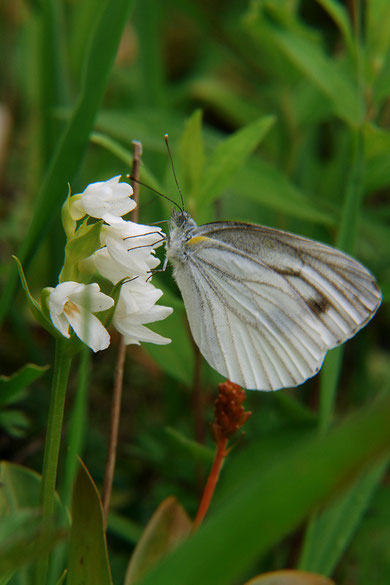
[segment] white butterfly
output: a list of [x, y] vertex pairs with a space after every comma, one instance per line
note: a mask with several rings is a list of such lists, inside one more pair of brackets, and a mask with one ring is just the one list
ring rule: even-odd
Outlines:
[[335, 347], [351, 337], [372, 318], [381, 301], [381, 294], [373, 277], [367, 269], [351, 257], [326, 245], [282, 231], [251, 224], [236, 222], [217, 222], [198, 226], [186, 211], [173, 211], [166, 254], [174, 267], [174, 276], [183, 297], [193, 337], [204, 357], [219, 373], [247, 389], [272, 390], [299, 385], [318, 372], [328, 349]]

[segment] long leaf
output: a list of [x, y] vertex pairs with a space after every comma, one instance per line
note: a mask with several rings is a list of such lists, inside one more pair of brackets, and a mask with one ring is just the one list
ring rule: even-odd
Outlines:
[[153, 515], [145, 529], [133, 553], [126, 572], [125, 585], [132, 585], [140, 580], [141, 577], [145, 575], [150, 568], [155, 565], [171, 551], [174, 549], [190, 535], [192, 526], [192, 522], [182, 506], [172, 496], [165, 499], [160, 505]]
[[86, 468], [82, 464], [74, 487], [72, 502], [72, 524], [70, 536], [70, 546], [67, 585], [112, 585], [109, 563], [105, 538], [102, 507], [99, 495], [95, 485]]
[[199, 198], [197, 203], [199, 207], [210, 203], [217, 198], [230, 182], [232, 177], [243, 165], [249, 156], [265, 136], [273, 124], [275, 120], [273, 116], [267, 116], [261, 118], [241, 129], [234, 134], [219, 145], [211, 156], [205, 172], [203, 184], [199, 191]]
[[347, 75], [343, 74], [336, 63], [327, 56], [316, 44], [289, 32], [275, 29], [274, 38], [280, 49], [291, 61], [323, 94], [327, 96], [333, 105], [336, 114], [351, 126], [356, 128], [362, 121], [363, 111], [357, 89]]
[[317, 438], [285, 457], [281, 456], [265, 473], [259, 473], [254, 464], [251, 475], [224, 508], [220, 509], [194, 536], [140, 581], [139, 585], [171, 585], [173, 581], [182, 585], [226, 585], [238, 580], [240, 573], [245, 570], [262, 554], [266, 552], [288, 533], [299, 525], [307, 514], [341, 487], [347, 484], [368, 465], [372, 464], [390, 448], [390, 427], [388, 423], [388, 414], [390, 407], [390, 396], [384, 395], [374, 405], [355, 416], [324, 438]]
[[[85, 153], [98, 109], [101, 103], [123, 30], [132, 4], [132, 0], [106, 0], [99, 12], [92, 36], [90, 48], [86, 61], [80, 94], [70, 119], [59, 142], [38, 195], [31, 224], [18, 253], [20, 261], [27, 266], [45, 233], [52, 217], [58, 214], [67, 192], [67, 185], [79, 167]], [[5, 316], [12, 300], [17, 282], [17, 270], [13, 267], [1, 301], [0, 310], [0, 323]]]
[[368, 505], [376, 488], [381, 480], [388, 465], [387, 459], [358, 479], [351, 489], [350, 489], [328, 507], [324, 511], [319, 517], [313, 528], [313, 536], [310, 542], [311, 548], [306, 550], [306, 558], [302, 559], [299, 567], [305, 570], [314, 571], [329, 576], [333, 571], [350, 541], [352, 536]]

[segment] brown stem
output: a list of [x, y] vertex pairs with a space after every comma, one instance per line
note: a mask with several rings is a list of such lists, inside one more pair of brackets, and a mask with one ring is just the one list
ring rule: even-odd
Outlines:
[[222, 438], [218, 443], [216, 452], [213, 464], [206, 484], [196, 516], [193, 525], [194, 532], [202, 523], [210, 504], [217, 484], [222, 466], [227, 453], [226, 448], [228, 440], [227, 438]]
[[132, 181], [133, 195], [133, 199], [137, 205], [133, 210], [130, 217], [133, 222], [138, 222], [139, 218], [139, 183], [136, 181], [139, 181], [140, 167], [142, 152], [142, 146], [141, 142], [135, 140], [132, 142], [133, 146], [133, 155], [132, 176], [136, 180]]
[[[110, 434], [103, 489], [103, 515], [105, 527], [107, 522], [110, 504], [115, 467], [118, 439], [121, 404], [126, 347], [123, 336], [121, 335], [119, 341], [116, 367], [115, 371], [111, 415]], [[137, 141], [133, 141], [133, 156], [132, 175], [135, 179], [139, 179], [139, 171], [142, 152], [142, 144]], [[137, 223], [139, 213], [138, 209], [139, 195], [139, 185], [134, 181], [132, 185], [133, 189], [133, 198], [137, 205], [131, 214], [131, 220]]]
[[123, 383], [123, 378], [125, 359], [126, 349], [123, 336], [120, 336], [115, 373], [112, 402], [110, 434], [103, 489], [103, 515], [105, 527], [107, 523], [109, 510], [115, 466], [118, 440], [119, 423], [120, 419], [121, 402]]

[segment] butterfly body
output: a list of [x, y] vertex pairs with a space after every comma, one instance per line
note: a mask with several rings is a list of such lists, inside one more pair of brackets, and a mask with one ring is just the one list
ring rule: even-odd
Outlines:
[[198, 226], [186, 211], [173, 211], [166, 254], [174, 269], [174, 276], [183, 298], [193, 337], [205, 359], [222, 375], [248, 389], [272, 390], [300, 384], [319, 370], [327, 350], [350, 338], [371, 319], [380, 303], [381, 294], [370, 272], [353, 258], [331, 247], [305, 238], [267, 227], [238, 222], [216, 222]]

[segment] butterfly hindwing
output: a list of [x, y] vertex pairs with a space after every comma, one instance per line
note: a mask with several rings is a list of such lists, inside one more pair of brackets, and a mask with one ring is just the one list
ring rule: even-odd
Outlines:
[[371, 274], [354, 259], [325, 245], [280, 231], [253, 225], [234, 222], [221, 222], [197, 227], [191, 232], [192, 237], [185, 244], [185, 262], [175, 264], [175, 277], [182, 293], [194, 339], [207, 361], [220, 373], [246, 388], [269, 390], [300, 384], [318, 371], [327, 350], [349, 338], [372, 317], [380, 301], [380, 293]]

